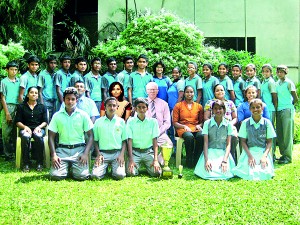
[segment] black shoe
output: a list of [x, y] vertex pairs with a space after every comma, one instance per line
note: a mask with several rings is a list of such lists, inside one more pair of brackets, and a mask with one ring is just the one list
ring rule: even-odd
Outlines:
[[285, 158], [280, 159], [278, 160], [278, 164], [287, 164], [292, 163], [290, 161]]
[[30, 169], [29, 165], [25, 165], [23, 168], [23, 172], [27, 173], [28, 171], [29, 173]]
[[36, 170], [37, 172], [41, 172], [43, 170], [43, 166], [40, 164], [38, 164]]

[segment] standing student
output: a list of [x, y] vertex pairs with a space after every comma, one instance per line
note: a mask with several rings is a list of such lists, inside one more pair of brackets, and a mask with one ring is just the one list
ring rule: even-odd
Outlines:
[[55, 105], [56, 107], [56, 102], [57, 94], [56, 96], [55, 77], [55, 72], [57, 65], [57, 60], [56, 56], [52, 55], [49, 55], [45, 61], [46, 61], [47, 67], [46, 69], [40, 72], [38, 79], [38, 83], [37, 85], [39, 89], [39, 92], [40, 102], [46, 106], [48, 110], [49, 114], [49, 119], [51, 119], [53, 114], [56, 110]]
[[91, 71], [87, 74], [86, 74], [84, 78], [86, 90], [86, 93], [87, 97], [91, 98], [95, 103], [99, 112], [100, 112], [100, 110], [102, 99], [102, 88], [101, 90], [102, 82], [102, 78], [100, 74], [101, 66], [101, 59], [98, 57], [96, 57], [92, 59], [91, 64]]
[[18, 103], [19, 89], [20, 81], [16, 76], [19, 67], [17, 63], [13, 61], [6, 64], [6, 69], [8, 76], [1, 81], [0, 89], [1, 97], [1, 102], [3, 107], [2, 114], [2, 129], [3, 151], [6, 162], [7, 161], [13, 160], [13, 156], [16, 150], [16, 142], [17, 134], [15, 124], [15, 119], [16, 111]]
[[245, 88], [246, 88], [251, 85], [255, 86], [257, 89], [257, 98], [261, 98], [261, 83], [257, 77], [256, 76], [256, 68], [254, 64], [251, 63], [247, 65], [245, 69], [246, 69], [246, 74], [248, 77], [248, 78], [245, 82]]
[[37, 72], [39, 68], [40, 60], [35, 56], [30, 56], [27, 60], [28, 67], [28, 71], [21, 76], [20, 79], [19, 95], [18, 99], [19, 103], [22, 103], [26, 93], [28, 92], [28, 88], [33, 86], [37, 86], [38, 78]]
[[106, 62], [108, 69], [108, 71], [103, 75], [102, 80], [102, 85], [103, 99], [106, 99], [108, 96], [109, 98], [109, 92], [108, 94], [109, 87], [113, 82], [117, 81], [117, 75], [118, 75], [116, 70], [117, 68], [117, 62], [115, 58], [113, 57], [111, 57], [107, 59]]
[[201, 105], [193, 100], [194, 94], [194, 90], [192, 86], [186, 86], [184, 90], [184, 100], [176, 104], [173, 110], [173, 119], [172, 117], [173, 124], [179, 137], [181, 137], [184, 139], [186, 151], [186, 163], [188, 168], [193, 168], [196, 164], [199, 158], [203, 148], [203, 137], [201, 133], [202, 132], [203, 118], [203, 109]]
[[92, 177], [102, 179], [106, 173], [108, 165], [111, 164], [112, 168], [112, 177], [118, 180], [122, 179], [126, 176], [125, 169], [125, 165], [124, 156], [126, 149], [126, 142], [127, 138], [125, 122], [124, 120], [116, 115], [116, 111], [118, 107], [118, 102], [116, 98], [112, 97], [108, 97], [104, 102], [105, 108], [105, 115], [96, 120], [95, 125], [93, 129], [94, 133], [94, 145], [97, 156], [94, 167], [92, 173]]
[[215, 85], [219, 84], [219, 80], [215, 77], [212, 75], [213, 69], [212, 65], [209, 63], [205, 63], [207, 64], [203, 64], [202, 69], [203, 67], [203, 71], [202, 71], [205, 77], [202, 82], [203, 90], [202, 106], [203, 104], [204, 106], [207, 102], [208, 101], [214, 98], [214, 89]]
[[234, 102], [237, 108], [244, 100], [244, 94], [245, 86], [245, 82], [242, 78], [241, 76], [242, 74], [242, 66], [238, 64], [236, 64], [232, 66], [232, 71], [231, 69], [233, 80], [233, 86], [234, 90], [235, 98]]
[[[270, 116], [270, 121], [271, 121], [274, 128], [275, 128], [275, 119], [277, 104], [278, 104], [277, 97], [276, 88], [276, 84], [272, 76], [272, 67], [270, 64], [266, 64], [262, 66], [262, 73], [264, 77], [264, 79], [261, 86], [261, 96], [262, 100], [267, 106]], [[275, 159], [276, 141], [276, 139], [273, 139], [272, 146], [272, 151], [273, 159]]]
[[146, 55], [142, 54], [138, 57], [137, 62], [137, 71], [134, 72], [130, 74], [128, 85], [128, 94], [129, 102], [132, 104], [135, 99], [138, 98], [145, 98], [147, 97], [146, 86], [149, 82], [153, 81], [153, 76], [149, 73], [146, 70], [148, 63], [148, 58]]
[[47, 115], [47, 109], [44, 105], [37, 102], [38, 96], [38, 91], [37, 87], [29, 87], [28, 92], [23, 103], [18, 105], [17, 109], [16, 118], [16, 126], [20, 128], [21, 146], [22, 151], [23, 169], [24, 172], [29, 172], [30, 168], [30, 146], [31, 138], [34, 138], [34, 143], [36, 159], [37, 163], [36, 170], [41, 171], [43, 170], [44, 148], [45, 148], [44, 143], [43, 137], [45, 136], [45, 128], [47, 125], [48, 120]]
[[233, 135], [233, 126], [229, 121], [225, 119], [224, 115], [226, 110], [224, 102], [220, 100], [215, 100], [212, 105], [212, 111], [215, 116], [208, 120], [204, 122], [202, 133], [204, 137], [204, 142], [203, 151], [197, 164], [194, 173], [204, 179], [216, 180], [219, 179], [228, 179], [234, 177], [230, 170], [236, 165], [230, 153], [231, 145], [231, 135]]
[[198, 67], [196, 63], [194, 62], [188, 62], [188, 66], [187, 71], [189, 75], [190, 76], [185, 79], [185, 86], [189, 86], [193, 87], [194, 92], [194, 96], [193, 100], [198, 103], [200, 103], [202, 98], [203, 98], [202, 93], [202, 81], [201, 77], [197, 74]]
[[[52, 164], [50, 170], [50, 177], [54, 180], [61, 180], [66, 178], [69, 173], [69, 168], [71, 169], [73, 177], [78, 180], [85, 180], [89, 178], [89, 168], [88, 164], [89, 152], [94, 140], [93, 135], [93, 124], [86, 112], [85, 112], [75, 107], [79, 96], [75, 87], [68, 87], [64, 92], [63, 99], [66, 107], [54, 114], [49, 126], [49, 137], [48, 142], [51, 153]], [[57, 148], [55, 148], [54, 142], [56, 134], [59, 134], [59, 143]], [[84, 138], [86, 132], [88, 138], [87, 145]]]
[[120, 72], [117, 76], [117, 81], [121, 83], [123, 85], [124, 91], [124, 96], [128, 101], [128, 85], [130, 74], [132, 73], [134, 65], [134, 61], [133, 57], [129, 56], [125, 56], [123, 60], [124, 68], [124, 70]]
[[153, 118], [146, 117], [146, 113], [148, 109], [148, 101], [143, 98], [137, 98], [134, 103], [134, 107], [137, 113], [137, 117], [130, 117], [127, 123], [126, 128], [128, 139], [128, 175], [134, 176], [138, 175], [141, 162], [145, 165], [147, 172], [152, 176], [156, 177], [160, 176], [161, 172], [160, 166], [158, 162], [158, 150], [157, 139], [159, 135], [159, 129], [157, 120]]
[[294, 83], [286, 77], [288, 73], [288, 68], [284, 65], [278, 65], [276, 71], [277, 75], [279, 79], [277, 83], [276, 89], [278, 94], [278, 103], [276, 121], [276, 128], [279, 148], [281, 156], [278, 162], [280, 164], [286, 164], [292, 162], [293, 141], [294, 127], [294, 115], [295, 111], [294, 106], [298, 101], [298, 97]]
[[232, 171], [235, 175], [247, 180], [267, 180], [271, 179], [274, 175], [274, 168], [272, 159], [270, 153], [272, 145], [272, 140], [276, 135], [273, 126], [269, 120], [262, 117], [262, 112], [263, 102], [259, 99], [253, 99], [250, 103], [250, 109], [252, 116], [244, 121], [243, 121], [239, 131], [239, 137], [241, 138], [241, 142], [243, 150], [241, 155], [238, 161], [238, 165]]
[[56, 92], [57, 96], [56, 109], [59, 109], [63, 101], [63, 94], [64, 90], [68, 87], [71, 77], [71, 74], [69, 70], [71, 65], [71, 57], [66, 55], [60, 59], [61, 65], [61, 69], [60, 69], [56, 72], [55, 79]]
[[223, 85], [225, 92], [225, 99], [228, 100], [234, 101], [235, 99], [233, 84], [232, 80], [227, 76], [229, 68], [227, 64], [225, 63], [220, 63], [218, 67], [219, 79], [219, 83]]
[[84, 81], [84, 76], [86, 72], [87, 68], [87, 61], [84, 57], [80, 56], [75, 59], [75, 68], [76, 68], [74, 72], [71, 76], [70, 81], [68, 85], [68, 87], [74, 87], [76, 82], [79, 81], [85, 82]]
[[158, 85], [158, 92], [157, 97], [165, 101], [166, 103], [168, 100], [168, 96], [167, 92], [172, 83], [172, 82], [169, 77], [164, 75], [165, 70], [166, 68], [165, 64], [161, 61], [157, 62], [153, 65], [153, 71], [154, 75], [153, 78], [154, 82]]

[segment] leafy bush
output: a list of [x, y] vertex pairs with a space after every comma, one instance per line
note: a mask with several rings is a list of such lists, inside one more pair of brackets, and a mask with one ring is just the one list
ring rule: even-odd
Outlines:
[[[149, 65], [153, 65], [156, 61], [163, 60], [169, 72], [173, 67], [178, 66], [183, 69], [186, 68], [188, 61], [195, 61], [199, 64], [209, 61], [209, 62], [218, 63], [222, 57], [221, 50], [213, 47], [206, 48], [203, 44], [204, 37], [202, 32], [195, 25], [184, 22], [178, 17], [170, 13], [162, 13], [158, 15], [150, 15], [138, 18], [132, 21], [116, 40], [110, 40], [106, 43], [102, 42], [92, 49], [93, 54], [105, 59], [111, 56], [115, 57], [119, 61], [121, 61], [125, 55], [130, 55], [136, 58], [142, 53], [147, 55], [149, 58]], [[150, 67], [148, 71], [152, 71]]]
[[25, 51], [24, 47], [19, 43], [15, 43], [10, 41], [8, 44], [9, 45], [4, 45], [0, 44], [0, 75], [2, 76], [6, 76], [7, 74], [5, 70], [6, 64], [10, 61], [15, 60], [19, 61], [20, 58], [24, 55]]
[[294, 143], [300, 143], [300, 112], [296, 112], [295, 114], [294, 125], [295, 125], [294, 130]]

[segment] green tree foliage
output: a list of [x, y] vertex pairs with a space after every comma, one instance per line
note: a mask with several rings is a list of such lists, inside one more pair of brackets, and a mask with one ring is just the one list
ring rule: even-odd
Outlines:
[[130, 55], [136, 58], [142, 53], [147, 55], [149, 58], [149, 65], [153, 65], [155, 61], [163, 60], [169, 72], [173, 67], [178, 66], [185, 68], [188, 61], [195, 61], [198, 63], [209, 61], [215, 64], [223, 58], [221, 50], [213, 47], [205, 47], [203, 44], [204, 37], [202, 32], [194, 25], [184, 22], [176, 16], [170, 13], [162, 13], [159, 15], [150, 15], [137, 18], [131, 22], [116, 40], [110, 40], [105, 43], [102, 42], [91, 50], [96, 55], [104, 59], [111, 56], [116, 57], [120, 62], [125, 55]]
[[47, 21], [50, 15], [57, 11], [61, 10], [65, 4], [65, 0], [46, 0], [25, 0], [21, 1], [17, 0], [0, 0], [0, 42], [4, 44], [8, 44], [10, 40], [17, 42], [21, 41], [26, 49], [34, 51], [37, 55], [42, 55], [42, 51], [46, 51], [46, 43], [49, 35], [47, 31], [48, 27]]

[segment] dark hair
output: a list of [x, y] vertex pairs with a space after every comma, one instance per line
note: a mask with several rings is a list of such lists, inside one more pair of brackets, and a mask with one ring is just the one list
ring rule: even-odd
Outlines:
[[218, 68], [219, 70], [220, 66], [224, 66], [228, 71], [229, 67], [225, 62], [223, 62], [219, 64]]
[[138, 107], [136, 106], [141, 103], [146, 104], [147, 108], [148, 106], [148, 100], [145, 98], [138, 98], [134, 101], [134, 105], [133, 103], [134, 107]]
[[160, 65], [163, 67], [163, 72], [165, 72], [165, 68], [166, 68], [165, 64], [161, 61], [157, 61], [159, 62], [155, 62], [152, 68], [153, 68], [153, 72], [156, 78], [156, 68], [159, 64]]
[[224, 102], [218, 99], [217, 99], [215, 100], [214, 100], [211, 107], [212, 110], [214, 106], [217, 105], [223, 108], [223, 109], [225, 113], [226, 109]]
[[79, 64], [81, 62], [86, 62], [87, 64], [87, 61], [84, 57], [80, 56], [75, 59], [75, 64]]
[[252, 99], [249, 104], [249, 108], [250, 108], [252, 104], [260, 104], [261, 106], [262, 107], [263, 107], [263, 103], [261, 99], [255, 98], [256, 99]]
[[204, 66], [206, 66], [211, 70], [213, 70], [213, 68], [212, 64], [208, 63], [204, 63], [206, 64], [203, 64], [202, 68], [204, 68]]
[[70, 60], [71, 62], [72, 58], [70, 56], [66, 55], [65, 55], [60, 58], [60, 62], [63, 63], [63, 61], [68, 60]]
[[13, 67], [19, 68], [19, 66], [15, 61], [11, 61], [6, 64], [6, 69], [10, 69], [8, 68]]
[[38, 57], [34, 56], [30, 56], [26, 61], [29, 65], [31, 62], [38, 62], [36, 63], [40, 64], [40, 61]]
[[250, 85], [246, 87], [244, 91], [245, 101], [248, 101], [247, 96], [246, 97], [248, 90], [252, 88], [256, 90], [256, 94], [257, 93], [257, 89], [256, 86], [252, 85]]
[[57, 61], [57, 57], [54, 55], [49, 55], [45, 60], [45, 61], [48, 65], [51, 61]]
[[225, 87], [221, 84], [216, 84], [213, 89], [214, 94], [217, 87], [218, 86], [222, 86], [225, 92]]
[[77, 100], [79, 97], [79, 95], [77, 89], [74, 87], [67, 87], [63, 93], [63, 99], [65, 99], [66, 95], [70, 94], [74, 94]]
[[242, 71], [242, 66], [239, 64], [235, 64], [231, 67], [234, 68], [235, 67], [239, 68], [240, 71]]
[[147, 63], [148, 61], [148, 57], [144, 54], [140, 54], [137, 59], [137, 61], [142, 58], [146, 60]]
[[125, 56], [123, 59], [123, 64], [127, 63], [126, 62], [126, 61], [131, 60], [134, 62], [134, 60], [132, 56]]
[[107, 66], [109, 66], [110, 63], [114, 61], [116, 62], [116, 59], [113, 57], [109, 57], [106, 61]]
[[248, 67], [252, 67], [253, 70], [256, 71], [256, 66], [252, 63], [248, 64], [247, 64], [245, 68], [247, 69]]
[[117, 99], [114, 97], [107, 97], [104, 102], [104, 103], [105, 108], [107, 104], [109, 101], [116, 101], [116, 103], [118, 103]]
[[109, 95], [113, 97], [112, 92], [113, 88], [117, 85], [119, 85], [122, 92], [118, 98], [117, 100], [119, 101], [123, 101], [124, 97], [124, 90], [123, 85], [119, 82], [113, 82], [109, 87]]
[[191, 89], [195, 92], [193, 87], [190, 85], [186, 85], [188, 86], [185, 86], [184, 90], [184, 94], [186, 92], [187, 88], [193, 88]]
[[176, 70], [174, 69], [178, 70], [179, 73], [181, 73], [181, 69], [177, 66], [173, 68], [172, 71], [173, 73], [173, 70]]
[[27, 95], [28, 95], [32, 88], [33, 89], [34, 88], [38, 90], [38, 87], [36, 86], [32, 86], [28, 88], [26, 95], [23, 102], [25, 102], [25, 103], [29, 101], [29, 99]]
[[96, 61], [100, 61], [101, 64], [101, 59], [99, 57], [95, 57], [91, 60], [91, 64], [92, 64]]
[[77, 83], [81, 83], [84, 84], [85, 87], [85, 83], [83, 81], [79, 80], [74, 83], [74, 88]]

